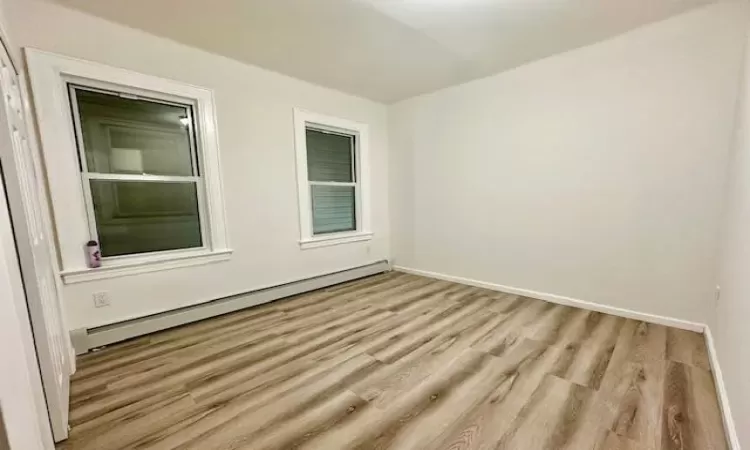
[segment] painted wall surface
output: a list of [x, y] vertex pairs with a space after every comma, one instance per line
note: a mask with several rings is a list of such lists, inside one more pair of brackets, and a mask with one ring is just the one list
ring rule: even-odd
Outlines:
[[727, 190], [727, 198], [719, 279], [721, 295], [718, 305], [717, 326], [712, 328], [716, 341], [719, 360], [739, 440], [743, 448], [750, 448], [750, 354], [750, 327], [746, 324], [750, 313], [750, 230], [750, 80], [750, 34], [746, 50], [745, 70], [742, 79], [742, 89], [737, 112], [736, 131], [732, 156], [730, 160], [730, 179]]
[[[65, 286], [64, 294], [71, 328], [92, 327], [189, 305], [233, 294], [353, 267], [388, 258], [390, 254], [389, 238], [387, 108], [383, 105], [310, 84], [182, 45], [53, 4], [35, 0], [6, 0], [12, 30], [19, 46], [26, 46], [90, 60], [213, 89], [215, 94], [230, 245], [234, 251], [232, 261]], [[300, 249], [292, 112], [294, 107], [370, 124], [371, 194], [373, 240], [306, 250]], [[91, 296], [98, 291], [108, 291], [112, 299], [110, 307], [95, 309]]]
[[[539, 61], [495, 76], [398, 103], [389, 110], [394, 244], [394, 264], [583, 300], [649, 313], [708, 323], [713, 323], [720, 214], [742, 60], [746, 7], [744, 2], [728, 2], [702, 8], [594, 45]], [[408, 163], [414, 170], [397, 167]]]

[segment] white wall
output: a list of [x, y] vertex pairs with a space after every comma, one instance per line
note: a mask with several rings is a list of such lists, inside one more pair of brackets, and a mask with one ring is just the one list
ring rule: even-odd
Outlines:
[[750, 328], [747, 323], [750, 313], [750, 112], [750, 35], [748, 35], [744, 74], [742, 78], [742, 88], [737, 115], [735, 140], [730, 162], [730, 179], [727, 190], [727, 199], [719, 281], [721, 288], [721, 296], [718, 305], [718, 325], [711, 330], [715, 336], [719, 359], [739, 439], [744, 448], [750, 448], [750, 363]]
[[713, 323], [719, 217], [742, 57], [746, 8], [744, 2], [728, 2], [699, 9], [592, 46], [565, 53], [487, 78], [398, 103], [389, 111], [394, 257], [394, 264], [694, 321]]
[[[228, 295], [357, 266], [388, 258], [390, 254], [388, 204], [387, 110], [383, 105], [320, 87], [182, 45], [53, 4], [36, 0], [6, 0], [13, 33], [18, 44], [99, 62], [206, 87], [215, 91], [230, 244], [235, 253], [229, 262], [65, 286], [64, 294], [71, 328], [91, 327], [188, 305]], [[300, 251], [292, 112], [294, 107], [370, 124], [371, 139], [372, 215], [373, 241]], [[91, 293], [107, 290], [113, 299], [110, 307], [94, 309]]]

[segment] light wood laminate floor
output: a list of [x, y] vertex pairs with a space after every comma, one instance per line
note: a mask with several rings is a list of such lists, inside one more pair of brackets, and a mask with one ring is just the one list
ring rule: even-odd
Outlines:
[[727, 449], [704, 340], [699, 334], [477, 288], [394, 272], [371, 277], [129, 341], [82, 357], [72, 383], [70, 438], [62, 449], [295, 449], [560, 449]]

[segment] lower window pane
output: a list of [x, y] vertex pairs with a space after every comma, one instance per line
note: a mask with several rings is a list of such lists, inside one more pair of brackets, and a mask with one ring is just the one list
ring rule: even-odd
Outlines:
[[313, 235], [347, 231], [352, 231], [356, 230], [356, 223], [355, 190], [354, 186], [341, 186], [311, 185], [313, 217]]
[[98, 234], [103, 257], [201, 247], [202, 241], [196, 187], [196, 183], [111, 181], [91, 180], [91, 188]]

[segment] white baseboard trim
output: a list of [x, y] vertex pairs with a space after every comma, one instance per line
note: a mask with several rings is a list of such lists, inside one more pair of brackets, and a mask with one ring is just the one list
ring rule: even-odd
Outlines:
[[74, 330], [70, 336], [77, 354], [83, 354], [94, 348], [155, 332], [229, 313], [294, 295], [385, 272], [390, 270], [389, 262], [385, 260], [363, 266], [261, 289], [171, 311], [94, 328]]
[[709, 326], [705, 326], [704, 335], [709, 357], [711, 367], [715, 383], [716, 391], [728, 442], [731, 450], [741, 450], [741, 449], [730, 407], [729, 400], [723, 378], [713, 337]]
[[558, 295], [476, 280], [416, 269], [394, 265], [393, 270], [478, 287], [548, 301], [553, 303], [581, 308], [636, 320], [702, 333], [705, 329], [705, 324], [630, 310]]
[[731, 413], [727, 394], [712, 335], [709, 327], [705, 324], [693, 322], [620, 308], [548, 293], [541, 292], [466, 278], [394, 265], [392, 270], [488, 289], [543, 300], [558, 304], [590, 310], [627, 318], [691, 331], [703, 333], [705, 338], [725, 430], [725, 434], [732, 450], [741, 450], [733, 419]]

